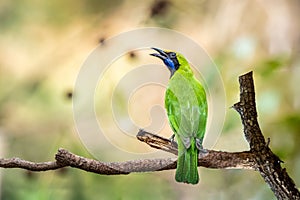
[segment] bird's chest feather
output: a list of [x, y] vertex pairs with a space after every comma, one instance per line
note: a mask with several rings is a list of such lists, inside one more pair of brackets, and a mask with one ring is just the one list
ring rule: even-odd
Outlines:
[[168, 116], [171, 124], [177, 133], [182, 128], [181, 132], [190, 133], [196, 132], [197, 128], [198, 129], [201, 105], [201, 101], [200, 103], [197, 92], [191, 79], [182, 75], [173, 76], [169, 82], [165, 98], [165, 104], [167, 111]]
[[191, 108], [191, 107], [199, 104], [197, 95], [198, 95], [196, 90], [195, 89], [192, 77], [183, 75], [181, 74], [176, 74], [170, 79], [167, 90], [168, 92], [174, 94], [172, 95], [180, 105], [180, 107], [182, 107]]

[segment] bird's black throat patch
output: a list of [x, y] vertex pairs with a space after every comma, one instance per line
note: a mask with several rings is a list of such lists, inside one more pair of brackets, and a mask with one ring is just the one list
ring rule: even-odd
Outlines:
[[176, 72], [179, 68], [180, 64], [179, 63], [175, 52], [169, 52], [167, 53], [169, 57], [172, 61], [174, 64], [174, 65]]

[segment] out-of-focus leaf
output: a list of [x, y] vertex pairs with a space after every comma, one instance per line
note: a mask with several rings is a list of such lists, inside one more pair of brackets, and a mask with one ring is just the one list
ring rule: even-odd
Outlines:
[[257, 70], [258, 68], [258, 74], [259, 72], [262, 76], [267, 77], [273, 73], [275, 71], [283, 67], [286, 67], [289, 62], [289, 59], [285, 56], [282, 55], [274, 57], [264, 60], [259, 64], [258, 65]]

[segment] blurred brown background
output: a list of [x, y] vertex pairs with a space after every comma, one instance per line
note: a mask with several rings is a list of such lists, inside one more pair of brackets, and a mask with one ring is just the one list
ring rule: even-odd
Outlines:
[[[271, 149], [285, 161], [283, 165], [299, 187], [300, 183], [300, 114], [300, 57], [300, 29], [299, 24], [300, 2], [296, 0], [257, 1], [199, 0], [124, 1], [120, 0], [103, 1], [90, 0], [84, 1], [72, 0], [33, 1], [35, 0], [19, 1], [1, 0], [0, 6], [0, 157], [18, 157], [34, 161], [44, 161], [51, 160], [59, 147], [63, 147], [83, 156], [91, 157], [81, 143], [74, 126], [72, 111], [72, 92], [78, 71], [88, 54], [100, 43], [105, 43], [105, 39], [121, 32], [140, 27], [164, 27], [176, 30], [190, 37], [204, 47], [218, 66], [225, 84], [228, 108], [238, 100], [238, 88], [237, 77], [253, 69], [254, 74], [260, 125], [266, 137], [271, 137]], [[201, 183], [195, 186], [179, 184], [174, 181], [174, 171], [118, 176], [101, 176], [72, 169], [65, 169], [52, 172], [34, 173], [16, 169], [5, 170], [1, 169], [1, 199], [7, 200], [22, 199], [168, 199], [275, 199], [272, 193], [257, 172], [242, 170], [215, 170], [200, 168]], [[242, 127], [236, 111], [228, 110], [223, 131], [214, 149], [240, 151], [248, 148], [242, 134]]]

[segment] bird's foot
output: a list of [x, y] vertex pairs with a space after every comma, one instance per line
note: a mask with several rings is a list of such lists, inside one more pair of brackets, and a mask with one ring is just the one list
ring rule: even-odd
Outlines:
[[208, 153], [208, 150], [203, 148], [202, 142], [204, 141], [201, 139], [196, 139], [196, 146], [199, 151], [199, 153], [198, 157], [201, 158], [205, 157]]
[[175, 134], [173, 134], [169, 139], [171, 143], [172, 146], [177, 146], [177, 144], [174, 139], [175, 139]]
[[172, 142], [174, 142], [175, 134], [172, 134], [170, 138], [168, 139]]
[[196, 138], [196, 146], [199, 151], [201, 151], [203, 148], [203, 144], [202, 146], [203, 139], [200, 139]]
[[208, 150], [206, 149], [202, 149], [200, 150], [199, 151], [198, 158], [201, 158], [199, 159], [206, 157], [208, 154]]

